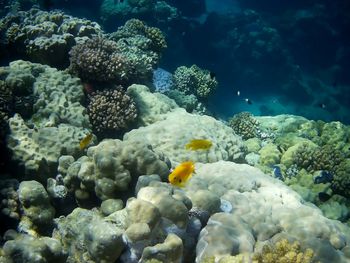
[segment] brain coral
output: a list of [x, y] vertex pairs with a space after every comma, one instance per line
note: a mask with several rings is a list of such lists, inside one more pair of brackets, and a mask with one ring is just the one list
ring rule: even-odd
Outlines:
[[136, 106], [132, 98], [127, 95], [120, 86], [115, 89], [111, 90], [106, 90], [98, 91], [94, 93], [89, 97], [90, 99], [88, 106], [88, 112], [93, 129], [99, 134], [105, 133], [109, 134], [127, 129], [137, 117], [137, 113]]
[[114, 82], [123, 83], [128, 79], [131, 68], [130, 62], [127, 57], [120, 53], [116, 42], [102, 37], [95, 37], [97, 38], [90, 39], [83, 43], [73, 47], [70, 52], [70, 68], [72, 72], [77, 74], [81, 78], [86, 81], [91, 81]]
[[204, 98], [209, 96], [216, 88], [218, 84], [215, 78], [211, 76], [210, 72], [208, 70], [204, 70], [193, 64], [190, 68], [183, 66], [177, 68], [174, 74], [174, 80], [175, 88], [187, 94], [193, 94], [200, 98]]

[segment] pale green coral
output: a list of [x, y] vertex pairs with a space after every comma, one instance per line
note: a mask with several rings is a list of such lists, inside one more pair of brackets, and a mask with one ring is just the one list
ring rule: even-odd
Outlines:
[[204, 70], [195, 65], [190, 66], [192, 67], [181, 66], [176, 69], [174, 75], [174, 80], [175, 88], [183, 92], [188, 95], [192, 94], [196, 95], [199, 99], [208, 97], [216, 88], [218, 84], [217, 80], [212, 76], [208, 70]]
[[280, 163], [281, 153], [276, 145], [272, 143], [269, 143], [267, 144], [261, 148], [260, 152], [259, 150], [260, 158], [259, 160], [261, 165], [270, 166]]

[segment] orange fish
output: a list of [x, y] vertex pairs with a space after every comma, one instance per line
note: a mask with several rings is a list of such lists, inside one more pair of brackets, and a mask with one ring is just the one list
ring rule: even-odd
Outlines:
[[169, 182], [173, 185], [180, 187], [183, 187], [192, 176], [193, 173], [195, 173], [195, 167], [193, 162], [192, 161], [188, 161], [186, 162], [180, 163], [170, 174], [168, 178]]

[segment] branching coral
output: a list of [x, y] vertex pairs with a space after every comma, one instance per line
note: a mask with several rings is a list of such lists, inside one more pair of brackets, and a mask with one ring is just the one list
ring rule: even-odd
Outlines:
[[175, 88], [183, 92], [188, 95], [193, 94], [202, 99], [208, 97], [216, 88], [218, 84], [217, 80], [212, 76], [208, 70], [204, 70], [193, 64], [190, 68], [183, 66], [177, 68], [174, 74], [174, 80]]
[[236, 134], [240, 135], [245, 140], [258, 136], [259, 132], [259, 122], [255, 119], [251, 113], [247, 112], [242, 112], [232, 116], [234, 117], [229, 120], [229, 126], [234, 130]]
[[311, 144], [306, 143], [302, 143], [298, 148], [294, 154], [295, 163], [298, 167], [303, 168], [310, 172], [321, 170], [325, 170], [330, 172], [334, 172], [339, 164], [344, 158], [343, 154], [339, 150], [335, 150], [329, 145], [325, 145], [321, 147], [312, 147]]
[[98, 37], [85, 41], [85, 43], [79, 44], [73, 47], [70, 52], [70, 70], [75, 73], [84, 80], [89, 81], [115, 82], [124, 83], [128, 79], [131, 69], [130, 61], [125, 56], [120, 53], [116, 42], [102, 37]]
[[338, 165], [335, 171], [334, 176], [332, 183], [332, 188], [335, 192], [340, 194], [348, 198], [350, 197], [350, 159], [345, 159]]
[[133, 79], [139, 82], [150, 81], [152, 77], [153, 69], [159, 62], [162, 52], [167, 46], [164, 35], [162, 33], [158, 28], [148, 26], [138, 19], [131, 19], [126, 22], [124, 26], [119, 27], [117, 31], [109, 35], [111, 39], [117, 42], [121, 53], [129, 59], [134, 71]]
[[104, 133], [111, 133], [116, 132], [127, 129], [130, 124], [136, 119], [137, 115], [136, 105], [132, 99], [123, 91], [121, 87], [117, 87], [116, 89], [112, 90], [108, 90], [98, 91], [90, 96], [90, 101], [88, 105], [88, 112], [90, 120], [94, 130], [99, 134]]

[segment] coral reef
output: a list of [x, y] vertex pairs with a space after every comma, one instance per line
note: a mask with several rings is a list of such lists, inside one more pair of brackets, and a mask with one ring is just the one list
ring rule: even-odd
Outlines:
[[111, 223], [103, 218], [96, 212], [79, 208], [75, 208], [68, 216], [58, 218], [56, 221], [57, 226], [54, 231], [53, 238], [57, 239], [68, 255], [67, 262], [101, 262], [112, 263], [119, 257], [124, 246], [122, 238], [123, 230], [121, 227]]
[[228, 255], [235, 255], [245, 253], [252, 253], [256, 250], [259, 243], [270, 240], [278, 240], [278, 238], [285, 238], [289, 240], [298, 240], [302, 248], [311, 248], [314, 252], [314, 261], [329, 262], [345, 262], [349, 260], [348, 247], [348, 242], [350, 235], [350, 229], [345, 225], [337, 221], [325, 218], [317, 207], [308, 205], [299, 195], [279, 181], [264, 174], [259, 170], [250, 166], [221, 161], [210, 164], [197, 164], [196, 176], [193, 176], [184, 190], [188, 194], [202, 190], [207, 190], [222, 200], [228, 201], [234, 209], [229, 213], [216, 213], [210, 217], [206, 226], [201, 231], [196, 248], [197, 262], [207, 257], [215, 256], [216, 260]]
[[[165, 153], [172, 163], [176, 163], [191, 160], [197, 162], [215, 162], [219, 160], [223, 160], [242, 161], [245, 151], [242, 140], [234, 134], [231, 128], [209, 116], [205, 116], [193, 115], [188, 113], [182, 109], [177, 109], [167, 114], [164, 120], [158, 121], [152, 124], [142, 128], [133, 130], [124, 135], [124, 140], [135, 143], [142, 141], [152, 145], [153, 149]], [[190, 151], [185, 149], [185, 145], [194, 139], [206, 139], [211, 141], [213, 146], [206, 151]]]
[[119, 27], [117, 31], [109, 34], [109, 38], [116, 41], [121, 54], [129, 59], [133, 72], [133, 83], [151, 83], [153, 75], [153, 70], [158, 64], [161, 57], [162, 53], [167, 46], [165, 38], [162, 32], [157, 28], [148, 26], [143, 22], [137, 19], [130, 19], [123, 26]]
[[154, 87], [156, 92], [165, 93], [163, 92], [169, 91], [172, 89], [174, 84], [173, 83], [172, 74], [169, 72], [161, 68], [158, 68], [153, 71], [153, 81], [152, 83]]
[[172, 21], [178, 17], [178, 12], [176, 8], [169, 5], [166, 1], [144, 0], [135, 0], [119, 2], [116, 2], [112, 0], [104, 0], [101, 6], [100, 11], [101, 20], [103, 21], [103, 25], [108, 28], [115, 28], [115, 21], [119, 21], [124, 22], [132, 18], [137, 18], [149, 21], [153, 24], [161, 24], [168, 23]]
[[256, 137], [259, 135], [259, 121], [255, 119], [251, 113], [247, 112], [240, 112], [242, 113], [235, 114], [229, 121], [228, 125], [233, 129], [235, 133], [241, 136], [245, 140]]
[[21, 55], [27, 56], [33, 61], [61, 68], [68, 66], [68, 51], [76, 44], [95, 35], [102, 34], [102, 30], [98, 24], [85, 19], [76, 18], [57, 11], [48, 12], [33, 8], [28, 11], [21, 11], [8, 15], [0, 20], [0, 35], [4, 36], [4, 41], [7, 47]]
[[334, 173], [334, 178], [331, 185], [333, 190], [337, 193], [344, 196], [345, 197], [349, 198], [350, 196], [350, 159], [345, 159], [338, 165]]
[[128, 58], [119, 52], [119, 49], [117, 43], [104, 37], [95, 37], [73, 47], [70, 51], [70, 70], [85, 81], [93, 81], [110, 82], [122, 84], [126, 82], [130, 76], [131, 66]]
[[9, 119], [10, 134], [8, 136], [8, 146], [12, 153], [12, 159], [20, 164], [24, 166], [25, 172], [24, 177], [33, 178], [40, 181], [46, 181], [47, 178], [55, 174], [58, 160], [61, 154], [69, 154], [77, 157], [81, 152], [79, 145], [79, 141], [84, 135], [84, 131], [80, 128], [65, 124], [60, 124], [56, 127], [43, 127], [39, 129], [35, 128], [30, 128], [18, 114]]
[[8, 220], [9, 219], [18, 220], [20, 219], [19, 201], [18, 198], [18, 194], [17, 189], [18, 191], [19, 182], [15, 179], [8, 179], [6, 180], [1, 180], [0, 183], [0, 196], [2, 201], [0, 205], [2, 215], [6, 216]]
[[[32, 109], [28, 109], [29, 105], [24, 105], [21, 110], [15, 107], [13, 111], [18, 113], [30, 123], [38, 127], [51, 127], [63, 123], [78, 127], [89, 128], [90, 125], [86, 111], [82, 104], [84, 97], [83, 88], [79, 79], [72, 77], [67, 73], [55, 69], [47, 66], [20, 60], [11, 62], [9, 66], [1, 68], [1, 75], [6, 85], [11, 88], [14, 97], [22, 95], [33, 96]], [[18, 101], [16, 105], [21, 105]], [[29, 100], [22, 99], [24, 102]]]
[[164, 95], [159, 93], [151, 93], [147, 86], [134, 84], [127, 89], [127, 94], [135, 101], [138, 112], [137, 121], [138, 125], [146, 126], [160, 120], [164, 120], [167, 116], [166, 115], [170, 112], [176, 110], [178, 107], [175, 102]]
[[82, 202], [92, 199], [95, 195], [102, 200], [105, 200], [123, 196], [128, 189], [131, 182], [135, 183], [139, 175], [159, 174], [165, 180], [169, 170], [169, 165], [167, 160], [161, 155], [153, 151], [152, 148], [141, 142], [136, 143], [123, 142], [119, 140], [113, 140], [109, 139], [103, 141], [99, 144], [88, 149], [87, 155], [80, 158], [70, 165], [64, 178], [64, 183], [69, 190], [75, 194], [76, 199]]
[[55, 213], [54, 207], [50, 204], [50, 200], [48, 194], [45, 189], [43, 185], [38, 182], [33, 180], [34, 181], [22, 181], [19, 186], [18, 193], [19, 201], [21, 205], [22, 215], [21, 221], [19, 224], [19, 229], [23, 232], [28, 233], [35, 236], [36, 234], [47, 230], [45, 229], [52, 224]]
[[135, 120], [137, 117], [137, 111], [136, 106], [132, 98], [126, 94], [121, 87], [117, 87], [112, 90], [105, 90], [99, 91], [92, 93], [89, 97], [89, 102], [87, 108], [91, 124], [93, 129], [96, 133], [104, 136], [108, 135], [113, 137], [113, 133], [115, 133], [114, 136], [118, 132], [127, 130]]
[[212, 77], [210, 72], [202, 69], [195, 65], [192, 65], [190, 68], [183, 66], [178, 67], [175, 71], [173, 76], [175, 88], [183, 92], [188, 95], [191, 94], [195, 95], [199, 99], [203, 99], [209, 96], [216, 88], [218, 84], [217, 80], [213, 77]]
[[35, 238], [35, 237], [23, 234], [19, 234], [13, 231], [8, 231], [5, 235], [6, 242], [3, 247], [3, 257], [0, 256], [1, 262], [41, 262], [53, 262], [62, 263], [66, 262], [67, 256], [60, 242], [54, 238], [46, 237]]

